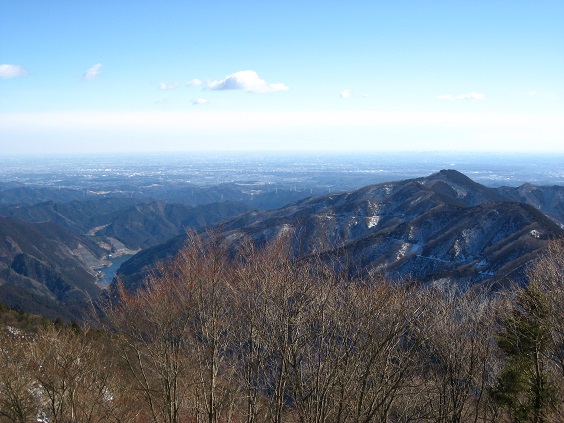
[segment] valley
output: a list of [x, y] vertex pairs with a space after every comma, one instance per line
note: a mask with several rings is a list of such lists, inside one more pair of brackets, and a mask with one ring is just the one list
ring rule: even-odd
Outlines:
[[[94, 163], [102, 158], [60, 158], [38, 162], [20, 159], [5, 162], [0, 187], [0, 214], [5, 227], [18, 231], [18, 238], [6, 236], [0, 291], [8, 305], [26, 304], [24, 310], [34, 312], [48, 304], [51, 311], [83, 306], [111, 283], [115, 272], [128, 288], [140, 287], [151, 268], [159, 262], [172, 259], [186, 242], [186, 231], [208, 231], [223, 241], [234, 255], [243, 243], [268, 244], [284, 233], [292, 233], [293, 255], [297, 258], [316, 255], [334, 264], [335, 270], [353, 275], [381, 274], [393, 280], [409, 278], [424, 283], [443, 280], [464, 285], [482, 283], [502, 285], [523, 278], [524, 270], [549, 239], [561, 236], [564, 222], [564, 178], [557, 157], [532, 158], [523, 156], [506, 157], [495, 166], [478, 155], [451, 157], [439, 153], [416, 161], [409, 155], [365, 156], [277, 156], [256, 154], [247, 156], [164, 156], [111, 158], [102, 165]], [[50, 237], [81, 272], [78, 291], [84, 294], [78, 304], [57, 293], [65, 286], [62, 268], [37, 246], [36, 228], [44, 228], [49, 221]], [[41, 263], [42, 274], [13, 265], [19, 254]], [[418, 173], [455, 160], [474, 178], [454, 170], [439, 170], [422, 175]], [[40, 278], [47, 270], [53, 275], [50, 288]], [[65, 319], [80, 318], [81, 312], [60, 312]], [[19, 300], [33, 292], [33, 301]], [[45, 242], [43, 248], [55, 249]]]

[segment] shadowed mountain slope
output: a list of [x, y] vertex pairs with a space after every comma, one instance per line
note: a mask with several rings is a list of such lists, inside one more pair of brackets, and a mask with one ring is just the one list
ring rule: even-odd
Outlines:
[[96, 200], [61, 202], [50, 201], [42, 202], [30, 205], [15, 205], [0, 207], [0, 215], [10, 217], [16, 218], [30, 222], [43, 222], [52, 221], [77, 233], [85, 234], [92, 228], [106, 223], [123, 210], [139, 203], [139, 200], [126, 198], [101, 198]]
[[78, 319], [83, 311], [87, 309], [89, 300], [98, 296], [102, 290], [96, 285], [95, 275], [84, 265], [83, 256], [91, 256], [93, 261], [104, 253], [96, 244], [67, 230], [52, 222], [40, 223], [30, 223], [11, 218], [0, 218], [0, 303], [32, 313], [39, 313], [49, 317], [61, 317], [67, 320]]
[[167, 204], [161, 201], [157, 201], [149, 204], [139, 204], [124, 210], [112, 218], [111, 222], [97, 231], [95, 235], [115, 238], [130, 248], [135, 249], [146, 248], [163, 242], [183, 232], [188, 228], [202, 228], [246, 212], [250, 209], [243, 204], [230, 202], [215, 203], [201, 206], [193, 207], [177, 204]]
[[108, 246], [117, 244], [131, 250], [137, 250], [161, 243], [183, 232], [188, 228], [202, 228], [249, 211], [249, 207], [240, 203], [228, 202], [215, 203], [198, 206], [188, 206], [180, 204], [169, 204], [159, 201], [148, 203], [139, 203], [136, 199], [110, 198], [85, 201], [72, 201], [68, 203], [57, 203], [50, 201], [32, 205], [7, 206], [0, 209], [0, 215], [8, 216], [31, 222], [54, 222], [80, 235], [88, 235], [95, 241]]

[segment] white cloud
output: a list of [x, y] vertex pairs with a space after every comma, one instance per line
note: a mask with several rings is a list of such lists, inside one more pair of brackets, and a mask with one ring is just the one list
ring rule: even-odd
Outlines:
[[201, 105], [209, 103], [209, 100], [208, 100], [204, 98], [198, 98], [193, 100], [192, 99], [192, 104], [195, 105]]
[[7, 79], [25, 75], [26, 74], [26, 70], [22, 67], [18, 65], [6, 64], [1, 64], [0, 67], [0, 78], [5, 79]]
[[340, 97], [345, 99], [347, 98], [351, 98], [352, 96], [352, 91], [348, 89], [346, 89], [342, 91], [341, 90]]
[[525, 91], [517, 92], [514, 95], [518, 97], [526, 97], [531, 99], [536, 98], [536, 99], [553, 100], [560, 99], [560, 98], [556, 93], [547, 91], [542, 91], [534, 89], [533, 89]]
[[87, 70], [83, 76], [84, 81], [85, 80], [91, 80], [96, 78], [100, 75], [102, 66], [100, 63], [94, 65]]
[[186, 86], [192, 87], [193, 86], [200, 86], [202, 85], [202, 81], [198, 79], [193, 79], [187, 82], [186, 81]]
[[197, 79], [193, 79], [183, 84], [177, 82], [173, 83], [167, 83], [163, 82], [159, 83], [159, 89], [162, 90], [170, 90], [178, 88], [184, 85], [188, 87], [195, 87], [200, 86], [204, 83], [201, 80]]
[[162, 90], [171, 90], [179, 87], [181, 85], [177, 83], [169, 84], [162, 82], [159, 85], [159, 89]]
[[282, 91], [289, 91], [288, 87], [282, 83], [269, 83], [259, 77], [255, 71], [247, 70], [243, 71], [240, 71], [230, 75], [219, 81], [209, 81], [206, 87], [211, 90], [242, 90], [254, 93], [268, 93]]
[[472, 92], [471, 93], [459, 95], [450, 95], [452, 94], [438, 96], [438, 99], [445, 100], [458, 100], [479, 101], [483, 101], [486, 97], [484, 93]]

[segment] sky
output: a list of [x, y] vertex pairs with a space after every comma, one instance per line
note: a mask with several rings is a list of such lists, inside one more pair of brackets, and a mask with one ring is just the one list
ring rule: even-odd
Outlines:
[[0, 0], [0, 154], [183, 151], [446, 151], [551, 152], [564, 153], [564, 0], [397, 0], [299, 1], [55, 0]]

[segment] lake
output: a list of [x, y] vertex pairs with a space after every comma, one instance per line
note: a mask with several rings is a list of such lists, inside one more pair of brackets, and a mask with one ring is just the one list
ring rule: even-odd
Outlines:
[[128, 254], [118, 257], [112, 258], [112, 263], [109, 267], [105, 267], [99, 270], [104, 275], [99, 281], [100, 285], [106, 286], [110, 284], [122, 263], [123, 263], [133, 256], [133, 254]]

